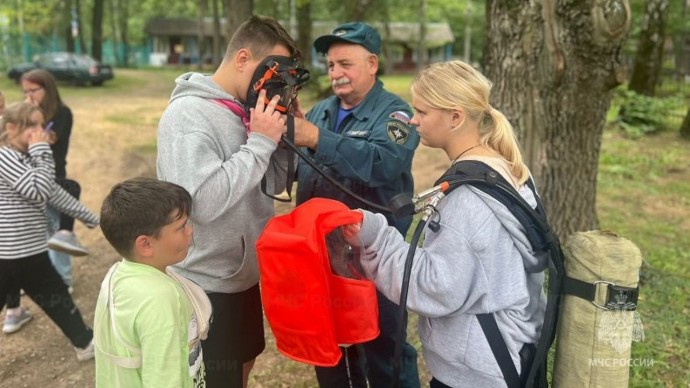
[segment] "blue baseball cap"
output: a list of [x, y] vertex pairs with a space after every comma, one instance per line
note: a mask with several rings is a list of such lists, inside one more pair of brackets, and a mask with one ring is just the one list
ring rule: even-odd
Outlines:
[[335, 28], [331, 34], [322, 36], [316, 39], [313, 45], [317, 52], [326, 54], [329, 48], [333, 43], [340, 42], [351, 43], [361, 45], [370, 52], [374, 54], [380, 54], [381, 48], [381, 38], [379, 33], [372, 27], [364, 23], [358, 22], [352, 22], [343, 24]]

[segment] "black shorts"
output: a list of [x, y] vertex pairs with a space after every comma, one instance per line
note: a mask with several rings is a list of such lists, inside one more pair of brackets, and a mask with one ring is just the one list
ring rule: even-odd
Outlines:
[[263, 320], [263, 313], [259, 288], [258, 284], [245, 291], [230, 294], [222, 293], [207, 293], [213, 307], [213, 317], [206, 340], [201, 342], [204, 354], [204, 359], [208, 366], [208, 361], [213, 360], [211, 364], [216, 363], [221, 365], [231, 360], [243, 363], [255, 359], [265, 348]]

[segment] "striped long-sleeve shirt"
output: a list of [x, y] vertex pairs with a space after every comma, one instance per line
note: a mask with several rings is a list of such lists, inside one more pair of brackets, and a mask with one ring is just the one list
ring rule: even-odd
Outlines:
[[55, 169], [51, 150], [47, 143], [36, 143], [29, 146], [28, 154], [6, 146], [0, 146], [0, 259], [19, 259], [47, 251], [47, 225], [46, 207], [48, 203], [61, 212], [80, 220], [88, 227], [95, 227], [99, 222], [98, 217], [86, 208], [76, 199], [55, 183]]

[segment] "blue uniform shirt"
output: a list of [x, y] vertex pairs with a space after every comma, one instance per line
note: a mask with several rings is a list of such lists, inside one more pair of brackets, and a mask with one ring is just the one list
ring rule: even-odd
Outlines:
[[[414, 152], [419, 143], [419, 136], [414, 127], [408, 123], [413, 114], [408, 104], [399, 97], [385, 90], [382, 82], [378, 80], [365, 98], [342, 122], [340, 128], [336, 128], [340, 100], [335, 96], [330, 97], [313, 107], [305, 118], [319, 128], [319, 141], [316, 151], [308, 150], [307, 154], [320, 166], [323, 171], [360, 196], [370, 201], [387, 207], [391, 198], [400, 193], [413, 194], [414, 184], [411, 168]], [[304, 161], [300, 160], [298, 166], [298, 185], [296, 201], [298, 205], [313, 197], [329, 198], [339, 200], [351, 208], [360, 208], [376, 211], [341, 191], [316, 172]], [[412, 221], [412, 216], [396, 219], [391, 212], [383, 213], [390, 224], [405, 234]]]

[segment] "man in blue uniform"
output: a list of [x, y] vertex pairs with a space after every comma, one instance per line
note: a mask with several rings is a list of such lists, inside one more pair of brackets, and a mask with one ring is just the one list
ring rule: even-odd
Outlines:
[[[412, 161], [419, 137], [414, 127], [408, 124], [413, 112], [405, 101], [385, 90], [377, 75], [381, 40], [377, 31], [365, 23], [346, 23], [333, 30], [332, 34], [319, 37], [314, 42], [315, 49], [320, 53], [326, 54], [329, 78], [335, 95], [320, 102], [310, 110], [305, 119], [296, 119], [296, 143], [307, 145], [308, 153], [324, 172], [366, 200], [385, 206], [395, 194], [413, 192]], [[378, 293], [380, 316], [380, 334], [378, 338], [362, 345], [343, 349], [344, 356], [335, 368], [316, 367], [317, 378], [321, 387], [366, 387], [366, 378], [374, 388], [391, 386], [393, 371], [392, 360], [397, 323], [397, 305]], [[337, 199], [352, 208], [372, 209], [338, 189], [300, 159], [298, 167], [298, 185], [296, 201], [298, 205], [314, 197]], [[419, 387], [415, 348], [406, 343], [403, 350], [400, 381], [402, 387]], [[396, 218], [390, 212], [384, 213], [390, 224], [405, 234], [412, 221], [412, 217]]]

